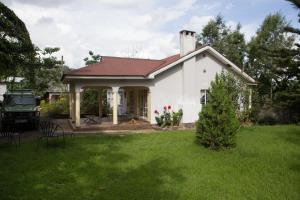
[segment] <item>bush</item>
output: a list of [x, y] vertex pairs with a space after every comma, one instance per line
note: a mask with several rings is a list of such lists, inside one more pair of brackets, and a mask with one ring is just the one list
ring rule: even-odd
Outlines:
[[171, 111], [171, 106], [169, 105], [170, 106], [165, 106], [163, 112], [161, 116], [157, 110], [156, 109], [155, 113], [157, 116], [155, 118], [158, 126], [162, 127], [177, 126], [178, 126], [182, 118], [183, 114], [182, 109], [181, 109], [177, 112]]
[[101, 95], [102, 97], [102, 102], [103, 106], [102, 111], [102, 117], [106, 117], [107, 115], [111, 113], [109, 105], [107, 101], [107, 91], [105, 90], [101, 90], [103, 91], [99, 94], [99, 90], [91, 89], [85, 89], [82, 96], [81, 105], [81, 112], [82, 114], [86, 114], [99, 115], [99, 95]]
[[199, 114], [199, 119], [196, 124], [197, 130], [197, 137], [200, 143], [206, 147], [214, 149], [226, 148], [231, 147], [235, 145], [235, 136], [239, 127], [239, 122], [236, 115], [231, 95], [225, 87], [226, 83], [223, 77], [221, 78], [217, 74], [215, 80], [215, 81], [211, 83], [211, 88], [209, 94], [209, 99], [208, 103], [204, 106]]
[[94, 89], [85, 89], [82, 95], [81, 106], [81, 113], [84, 114], [89, 114], [98, 115], [99, 111], [99, 91]]
[[67, 96], [63, 96], [56, 100], [56, 101], [51, 103], [51, 104], [46, 102], [45, 100], [42, 100], [40, 105], [42, 114], [43, 113], [47, 113], [49, 116], [50, 117], [58, 117], [64, 115], [69, 115], [69, 105], [68, 98]]
[[181, 120], [183, 115], [183, 113], [182, 109], [178, 109], [180, 110], [178, 112], [174, 112], [173, 110], [172, 115], [172, 125], [175, 126], [179, 126]]
[[278, 116], [276, 112], [271, 108], [267, 108], [269, 109], [263, 109], [259, 112], [257, 116], [257, 120], [259, 124], [264, 124], [273, 125], [277, 123], [278, 121]]

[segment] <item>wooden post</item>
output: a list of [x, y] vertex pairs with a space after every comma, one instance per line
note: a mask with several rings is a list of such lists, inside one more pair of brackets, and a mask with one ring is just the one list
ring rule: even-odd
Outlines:
[[103, 113], [103, 108], [102, 95], [102, 91], [104, 90], [100, 89], [99, 90], [99, 94], [98, 92], [99, 98], [99, 118], [101, 118]]
[[135, 91], [135, 95], [136, 109], [136, 115], [138, 119], [140, 115], [139, 104], [139, 90], [137, 90]]
[[75, 123], [76, 127], [80, 127], [80, 90], [81, 89], [75, 91]]
[[151, 91], [149, 87], [147, 95], [147, 116], [148, 122], [152, 123], [151, 122], [151, 113], [152, 115], [151, 110]]
[[116, 125], [118, 124], [118, 93], [119, 87], [112, 87], [113, 97], [113, 124]]

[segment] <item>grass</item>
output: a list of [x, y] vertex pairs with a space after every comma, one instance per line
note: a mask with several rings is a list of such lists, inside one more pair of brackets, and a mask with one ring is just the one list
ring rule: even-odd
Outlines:
[[238, 134], [237, 141], [238, 146], [234, 149], [216, 152], [204, 148], [196, 144], [194, 133], [189, 131], [167, 132], [155, 134], [145, 134], [122, 136], [95, 136], [77, 137], [73, 140], [68, 140], [65, 148], [60, 146], [42, 147], [37, 150], [35, 141], [24, 141], [20, 148], [16, 149], [2, 144], [0, 150], [0, 199], [53, 199], [57, 200], [62, 199], [151, 199], [247, 199], [300, 199], [300, 126], [260, 126], [242, 129]]

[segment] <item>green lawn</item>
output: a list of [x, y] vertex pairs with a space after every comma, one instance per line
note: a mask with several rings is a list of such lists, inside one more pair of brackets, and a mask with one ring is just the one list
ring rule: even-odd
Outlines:
[[196, 199], [300, 199], [300, 126], [258, 126], [243, 129], [239, 132], [237, 140], [238, 146], [231, 150], [215, 152], [204, 148], [196, 144], [194, 132], [165, 132], [154, 134], [143, 134], [123, 136], [95, 136], [77, 137], [72, 140], [68, 140], [65, 149], [58, 145], [47, 148], [43, 147], [36, 151], [36, 143], [32, 141], [24, 141], [19, 150], [2, 144], [0, 150], [0, 199], [26, 199], [30, 200], [47, 199], [113, 199], [117, 200], [124, 199], [134, 199], [138, 200], [147, 199], [181, 199], [185, 200]]

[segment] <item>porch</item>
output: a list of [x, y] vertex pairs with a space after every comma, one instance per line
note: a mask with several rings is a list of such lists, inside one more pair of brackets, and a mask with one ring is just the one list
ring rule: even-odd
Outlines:
[[[150, 107], [151, 103], [151, 97], [150, 88], [143, 86], [122, 86], [84, 85], [78, 86], [70, 84], [69, 104], [70, 114], [70, 125], [77, 130], [116, 130], [151, 129], [151, 111]], [[98, 115], [92, 115], [81, 112], [81, 103], [83, 92], [88, 89], [92, 89], [98, 91]], [[104, 109], [109, 112], [104, 113]]]
[[116, 131], [123, 130], [121, 131], [127, 130], [125, 131], [134, 130], [153, 130], [153, 128], [151, 124], [147, 121], [140, 119], [134, 119], [118, 117], [118, 124], [116, 125], [115, 126], [111, 120], [107, 118], [103, 118], [95, 117], [92, 119], [96, 121], [91, 121], [87, 118], [84, 116], [82, 117], [81, 118], [81, 122], [80, 127], [76, 127], [75, 123], [72, 123], [71, 119], [69, 119], [69, 123], [72, 129], [76, 131], [83, 131], [87, 132], [92, 131]]

